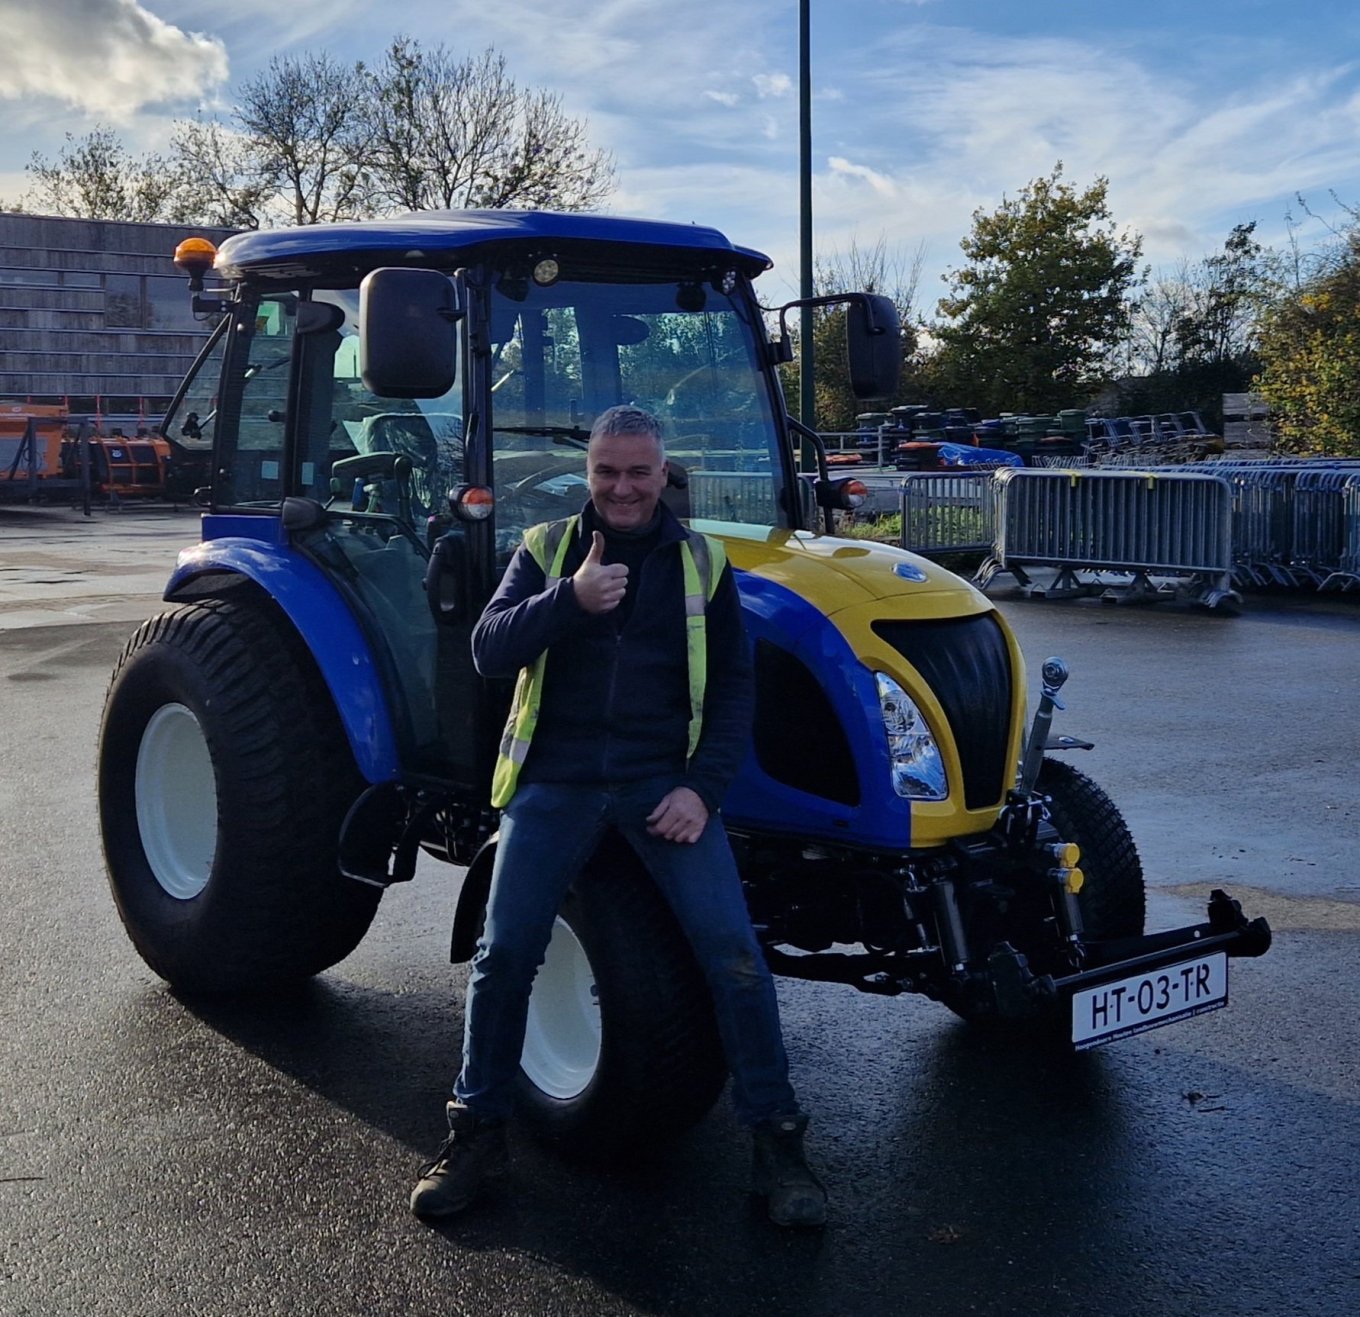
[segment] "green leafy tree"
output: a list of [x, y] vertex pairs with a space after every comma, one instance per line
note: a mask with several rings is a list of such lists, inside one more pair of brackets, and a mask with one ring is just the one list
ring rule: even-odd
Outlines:
[[1303, 454], [1360, 455], [1360, 231], [1352, 230], [1326, 266], [1276, 301], [1262, 316], [1259, 328], [1259, 353], [1263, 365], [1255, 386], [1269, 405], [1278, 447]]
[[1109, 378], [1114, 351], [1126, 336], [1130, 293], [1140, 282], [1141, 237], [1120, 233], [1107, 206], [1108, 180], [1099, 178], [1082, 192], [1063, 181], [1061, 162], [1048, 177], [1035, 180], [993, 212], [975, 211], [972, 231], [960, 244], [968, 263], [947, 275], [951, 292], [937, 305], [942, 321], [931, 328], [939, 346], [930, 371], [936, 391], [988, 412], [1009, 411], [1046, 412], [1082, 403]]

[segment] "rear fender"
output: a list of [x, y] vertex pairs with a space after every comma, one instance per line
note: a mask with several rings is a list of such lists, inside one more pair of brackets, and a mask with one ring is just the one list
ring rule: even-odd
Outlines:
[[284, 543], [230, 536], [207, 541], [182, 551], [163, 597], [170, 602], [194, 594], [193, 583], [206, 575], [237, 575], [251, 580], [284, 612], [313, 657], [332, 696], [360, 773], [371, 784], [392, 780], [400, 774], [400, 762], [393, 720], [371, 650], [346, 601], [317, 566]]
[[473, 958], [481, 931], [491, 882], [492, 872], [499, 836], [496, 832], [484, 843], [468, 868], [460, 892], [453, 925], [450, 954], [451, 964], [465, 963]]

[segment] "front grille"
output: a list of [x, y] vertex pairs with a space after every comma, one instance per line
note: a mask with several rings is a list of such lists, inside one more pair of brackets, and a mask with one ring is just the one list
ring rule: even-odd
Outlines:
[[965, 803], [968, 809], [982, 809], [999, 803], [1012, 783], [1015, 771], [1007, 756], [1013, 682], [1010, 656], [1005, 637], [993, 613], [974, 617], [925, 621], [886, 620], [873, 623], [873, 629], [920, 673], [943, 708], [962, 765]]
[[816, 675], [796, 657], [762, 638], [755, 646], [756, 695], [755, 700], [754, 741], [757, 760], [764, 772], [775, 780], [802, 791], [852, 807], [860, 803], [860, 786], [851, 749], [844, 729]]

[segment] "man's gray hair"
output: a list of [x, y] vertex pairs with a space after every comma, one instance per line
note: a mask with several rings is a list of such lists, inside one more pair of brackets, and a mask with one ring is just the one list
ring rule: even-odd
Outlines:
[[596, 418], [591, 428], [590, 439], [628, 435], [646, 435], [655, 439], [664, 461], [665, 455], [665, 442], [661, 421], [653, 414], [639, 407], [628, 405], [617, 405], [607, 409]]

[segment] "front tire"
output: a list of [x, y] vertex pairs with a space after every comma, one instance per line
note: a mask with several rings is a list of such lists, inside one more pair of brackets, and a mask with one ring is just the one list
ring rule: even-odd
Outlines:
[[372, 920], [381, 892], [341, 878], [335, 861], [340, 824], [362, 786], [328, 692], [291, 627], [259, 606], [206, 598], [144, 622], [125, 647], [111, 681], [99, 740], [98, 793], [103, 846], [113, 897], [129, 937], [149, 967], [178, 989], [196, 992], [255, 991], [306, 978], [339, 961], [356, 947]]
[[622, 847], [606, 847], [575, 882], [562, 908], [546, 958], [533, 986], [519, 1080], [520, 1108], [527, 1123], [542, 1137], [585, 1156], [615, 1153], [672, 1136], [702, 1119], [716, 1101], [727, 1075], [710, 994], [683, 933], [650, 878]]
[[1081, 849], [1080, 865], [1086, 880], [1077, 898], [1085, 933], [1096, 940], [1141, 936], [1145, 926], [1145, 882], [1136, 846], [1120, 810], [1096, 782], [1064, 761], [1046, 756], [1038, 776], [1037, 791], [1050, 797], [1049, 811], [1053, 823], [1064, 840], [1075, 842]]

